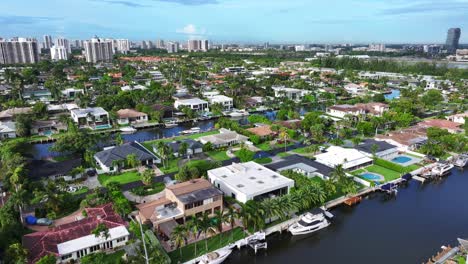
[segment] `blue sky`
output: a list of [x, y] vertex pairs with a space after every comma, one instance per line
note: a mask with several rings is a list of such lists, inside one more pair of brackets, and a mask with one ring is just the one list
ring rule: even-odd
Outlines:
[[191, 38], [204, 38], [217, 42], [231, 42], [235, 41], [248, 43], [268, 41], [272, 43], [353, 43], [373, 42], [394, 43], [444, 43], [447, 29], [451, 27], [462, 27], [461, 43], [468, 43], [468, 0], [300, 0], [114, 0], [1, 0], [0, 5], [0, 37], [23, 36], [41, 36], [45, 34], [75, 38], [87, 39], [93, 36], [129, 38], [133, 40], [150, 39], [185, 40]]

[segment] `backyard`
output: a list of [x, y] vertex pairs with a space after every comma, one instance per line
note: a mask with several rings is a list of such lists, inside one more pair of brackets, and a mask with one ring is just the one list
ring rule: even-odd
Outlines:
[[227, 155], [226, 152], [226, 150], [220, 150], [218, 151], [216, 150], [205, 153], [209, 156], [209, 157], [216, 161], [222, 161], [230, 159]]
[[358, 176], [362, 178], [360, 175], [365, 172], [369, 172], [374, 173], [381, 175], [385, 178], [385, 182], [391, 181], [397, 179], [401, 176], [401, 173], [383, 167], [378, 165], [372, 165], [361, 169], [359, 169], [352, 172], [352, 174]]
[[98, 176], [98, 179], [101, 184], [101, 185], [105, 186], [111, 182], [116, 182], [120, 184], [124, 184], [141, 180], [141, 178], [140, 174], [136, 171], [131, 171], [116, 175], [102, 174]]

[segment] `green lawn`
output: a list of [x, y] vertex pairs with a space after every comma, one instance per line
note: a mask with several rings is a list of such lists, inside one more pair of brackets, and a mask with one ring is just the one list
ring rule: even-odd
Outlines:
[[113, 253], [109, 254], [106, 255], [106, 260], [110, 262], [107, 263], [120, 263], [120, 260], [122, 260], [122, 256], [125, 254], [125, 250], [120, 250]]
[[84, 187], [77, 191], [71, 194], [75, 195], [78, 195], [86, 193], [89, 191], [89, 188], [85, 186]]
[[283, 158], [289, 156], [293, 155], [287, 152], [282, 152], [276, 155]]
[[150, 185], [146, 185], [137, 187], [130, 190], [133, 194], [141, 196], [145, 196], [155, 194], [160, 192], [164, 190], [165, 188], [165, 184], [161, 182], [157, 182], [159, 183], [154, 183]]
[[205, 153], [214, 160], [217, 161], [222, 161], [230, 159], [227, 155], [226, 152], [226, 150], [222, 150], [218, 151], [212, 151]]
[[466, 257], [464, 256], [460, 256], [456, 259], [458, 263], [459, 264], [466, 264]]
[[129, 171], [131, 172], [126, 172], [119, 175], [114, 175], [102, 174], [98, 176], [98, 179], [101, 184], [101, 185], [105, 186], [109, 183], [112, 182], [116, 182], [121, 184], [125, 184], [127, 183], [137, 181], [142, 179], [137, 171]]
[[301, 147], [303, 148], [299, 148], [292, 150], [292, 151], [299, 154], [312, 154], [312, 153], [308, 151], [308, 147]]
[[163, 167], [161, 163], [158, 167], [164, 174], [166, 174], [176, 172], [179, 170], [178, 163], [179, 160], [181, 160], [177, 158], [175, 159], [171, 159], [167, 162], [166, 167]]
[[200, 241], [196, 242], [197, 246], [197, 256], [194, 255], [194, 251], [195, 243], [189, 245], [173, 251], [168, 253], [168, 254], [172, 261], [172, 263], [182, 263], [197, 257], [213, 251], [245, 237], [246, 235], [241, 228], [237, 227], [232, 232], [230, 231], [226, 232], [220, 235], [218, 235], [209, 238], [207, 242], [208, 246], [208, 251], [206, 251], [205, 246], [205, 241]]
[[270, 142], [264, 142], [258, 145], [256, 145], [256, 147], [264, 151], [267, 151], [272, 149], [269, 143]]
[[259, 158], [252, 160], [255, 162], [260, 164], [264, 164], [271, 163], [272, 161], [272, 159], [268, 157], [263, 157], [265, 158]]
[[[373, 172], [381, 175], [384, 176], [386, 182], [397, 179], [402, 175], [400, 173], [383, 167], [376, 165], [372, 165], [364, 169], [368, 171], [369, 172]], [[362, 170], [361, 174], [363, 172]]]

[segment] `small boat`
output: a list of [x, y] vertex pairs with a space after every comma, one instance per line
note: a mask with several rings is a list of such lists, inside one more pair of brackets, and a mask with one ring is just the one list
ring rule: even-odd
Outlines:
[[458, 167], [463, 168], [468, 164], [468, 154], [466, 153], [459, 155], [455, 161], [454, 160], [454, 165]]
[[232, 251], [231, 249], [224, 248], [208, 253], [205, 255], [201, 257], [200, 264], [219, 264], [223, 262], [231, 253]]
[[202, 130], [198, 127], [194, 127], [192, 128], [188, 129], [190, 130], [184, 130], [180, 132], [180, 134], [187, 135], [199, 133]]
[[248, 116], [249, 114], [249, 112], [245, 110], [234, 110], [228, 114], [230, 115], [228, 116], [233, 117], [241, 117]]
[[129, 127], [124, 127], [120, 128], [120, 131], [124, 133], [134, 133], [138, 130], [136, 129], [131, 126], [127, 126]]
[[172, 128], [177, 126], [178, 125], [175, 120], [172, 120], [164, 123], [165, 128]]
[[344, 201], [345, 204], [349, 206], [352, 206], [360, 202], [361, 202], [362, 198], [363, 197], [357, 196], [356, 197], [352, 197]]
[[448, 174], [449, 172], [450, 174], [451, 169], [454, 168], [454, 165], [450, 164], [438, 163], [432, 170], [432, 175], [435, 176], [443, 176]]
[[330, 222], [328, 221], [323, 213], [315, 214], [313, 214], [309, 212], [309, 213], [304, 214], [299, 221], [289, 227], [288, 230], [293, 235], [303, 235], [312, 233], [322, 229], [330, 225]]

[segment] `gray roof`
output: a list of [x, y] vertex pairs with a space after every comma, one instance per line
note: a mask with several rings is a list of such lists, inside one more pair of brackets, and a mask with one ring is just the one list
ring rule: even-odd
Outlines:
[[186, 142], [188, 145], [188, 149], [190, 149], [194, 150], [200, 148], [204, 147], [203, 146], [201, 143], [192, 139], [184, 139], [186, 140], [176, 141], [167, 143], [165, 144], [172, 148], [173, 153], [178, 153], [180, 147], [183, 142]]
[[113, 161], [120, 161], [125, 160], [127, 156], [131, 154], [135, 154], [137, 159], [140, 161], [152, 160], [156, 158], [153, 154], [141, 145], [135, 142], [130, 142], [119, 146], [113, 147], [113, 148], [101, 151], [95, 154], [95, 158], [108, 167], [112, 166]]
[[397, 146], [390, 144], [384, 141], [377, 141], [373, 139], [366, 139], [355, 148], [358, 149], [360, 151], [368, 153], [372, 153], [372, 147], [374, 144], [378, 146], [378, 148], [376, 152], [380, 152], [395, 148], [397, 148]]
[[212, 187], [204, 189], [200, 190], [199, 190], [189, 193], [177, 196], [178, 199], [184, 204], [195, 203], [193, 202], [201, 201], [218, 196], [223, 194], [221, 191], [216, 188]]
[[314, 172], [317, 172], [327, 177], [334, 169], [325, 165], [310, 159], [296, 154], [290, 156], [284, 157], [283, 160], [272, 164], [266, 165], [266, 167], [272, 170], [277, 171], [281, 171], [287, 169], [290, 167], [300, 167], [307, 171], [309, 170], [304, 167], [315, 168]]

